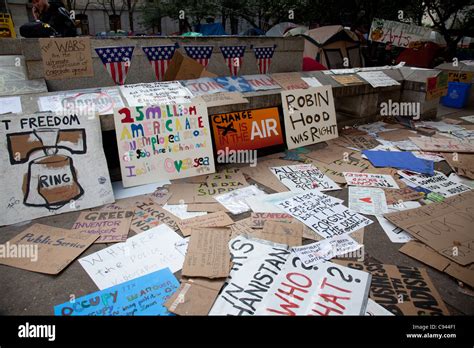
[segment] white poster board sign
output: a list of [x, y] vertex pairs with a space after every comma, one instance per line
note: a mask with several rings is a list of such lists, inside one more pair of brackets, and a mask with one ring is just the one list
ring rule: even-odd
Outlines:
[[133, 84], [120, 86], [121, 92], [127, 101], [129, 106], [140, 106], [166, 104], [179, 104], [190, 103], [194, 95], [178, 81], [171, 81], [169, 82], [157, 82]]
[[293, 149], [337, 138], [338, 134], [334, 101], [332, 87], [328, 86], [312, 87], [307, 89], [285, 90], [281, 91], [282, 103], [286, 134], [286, 138], [288, 149]]
[[336, 183], [314, 166], [310, 164], [302, 164], [300, 165], [294, 165], [269, 168], [272, 172], [290, 191], [297, 192], [303, 192], [307, 190], [316, 189], [320, 191], [332, 191], [341, 189]]
[[151, 183], [166, 179], [176, 179], [211, 173], [215, 171], [210, 127], [206, 106], [202, 103], [190, 104], [126, 107], [115, 110], [114, 118], [123, 184], [126, 187]]
[[114, 197], [102, 143], [99, 118], [82, 118], [74, 114], [57, 115], [52, 113], [42, 113], [29, 115], [17, 114], [0, 116], [0, 211], [0, 225], [7, 225], [41, 217], [86, 209], [114, 202]]

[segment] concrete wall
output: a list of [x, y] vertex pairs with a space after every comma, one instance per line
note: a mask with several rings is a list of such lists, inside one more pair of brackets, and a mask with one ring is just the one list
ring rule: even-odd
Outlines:
[[[255, 57], [249, 45], [277, 45], [270, 69], [270, 73], [300, 71], [302, 66], [303, 49], [304, 45], [303, 38], [277, 38], [255, 37], [233, 37], [220, 36], [214, 37], [187, 38], [183, 37], [148, 37], [91, 39], [94, 77], [62, 80], [53, 80], [47, 81], [49, 91], [55, 91], [105, 86], [113, 86], [114, 83], [93, 48], [98, 47], [135, 45], [134, 52], [126, 82], [127, 84], [143, 82], [152, 82], [156, 80], [154, 73], [148, 60], [141, 49], [142, 46], [162, 45], [177, 42], [182, 46], [187, 44], [210, 44], [215, 47], [207, 70], [221, 76], [229, 76], [229, 70], [218, 47], [228, 45], [243, 45], [247, 46], [240, 73], [242, 75], [258, 74], [258, 69]], [[43, 69], [40, 50], [37, 39], [27, 39], [15, 40], [11, 39], [12, 46], [0, 45], [0, 54], [24, 54], [29, 79], [43, 78]], [[184, 48], [179, 48], [184, 54]]]

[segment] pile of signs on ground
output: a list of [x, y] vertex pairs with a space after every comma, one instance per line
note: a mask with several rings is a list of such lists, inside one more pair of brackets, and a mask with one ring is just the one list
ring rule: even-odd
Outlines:
[[[259, 158], [257, 166], [223, 167], [216, 173], [169, 181], [150, 193], [129, 197], [75, 214], [71, 230], [34, 223], [6, 244], [12, 245], [38, 244], [38, 262], [12, 257], [0, 258], [0, 264], [58, 276], [72, 262], [79, 262], [81, 272], [86, 272], [99, 290], [70, 302], [68, 294], [64, 293], [64, 303], [54, 306], [55, 315], [399, 315], [450, 315], [448, 309], [425, 269], [403, 265], [383, 264], [370, 256], [370, 250], [364, 250], [364, 228], [379, 223], [382, 229], [371, 229], [371, 233], [386, 233], [385, 243], [400, 243], [400, 252], [449, 275], [465, 286], [474, 286], [473, 252], [474, 192], [474, 153], [472, 126], [441, 122], [419, 122], [414, 130], [381, 122], [341, 131], [338, 138], [320, 144]], [[87, 248], [96, 243], [103, 243], [99, 251], [82, 255]]]

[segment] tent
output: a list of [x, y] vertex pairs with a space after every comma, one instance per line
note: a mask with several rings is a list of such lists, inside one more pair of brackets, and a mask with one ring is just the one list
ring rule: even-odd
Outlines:
[[407, 66], [417, 67], [422, 68], [433, 68], [436, 62], [436, 58], [441, 56], [443, 50], [438, 44], [431, 42], [421, 42], [416, 46], [412, 44], [412, 47], [406, 48], [400, 53], [396, 60], [396, 63], [405, 62]]
[[204, 35], [202, 36], [218, 36], [227, 35], [221, 23], [207, 23], [205, 24], [199, 24], [195, 26], [195, 32], [199, 32], [200, 33]]
[[[360, 42], [358, 36], [353, 32], [339, 25], [333, 25], [312, 29], [301, 35], [305, 38], [304, 57], [309, 57], [315, 59], [325, 66], [330, 69], [357, 67], [361, 67], [364, 65], [360, 49]], [[349, 66], [344, 66], [344, 58], [348, 58]]]
[[286, 32], [290, 30], [298, 27], [298, 25], [290, 22], [283, 22], [275, 25], [267, 31], [265, 35], [269, 37], [283, 37]]

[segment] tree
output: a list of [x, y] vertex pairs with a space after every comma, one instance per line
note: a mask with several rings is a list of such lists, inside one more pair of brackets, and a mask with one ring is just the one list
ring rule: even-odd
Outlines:
[[447, 43], [447, 57], [445, 58], [451, 59], [456, 55], [457, 45], [463, 36], [474, 35], [474, 4], [472, 0], [445, 1], [435, 0], [427, 0], [425, 3], [426, 9], [435, 29], [439, 31]]
[[126, 2], [123, 0], [122, 1], [116, 0], [97, 0], [97, 2], [104, 10], [109, 17], [110, 30], [116, 31], [121, 29], [121, 13], [125, 10], [126, 6]]
[[136, 6], [138, 2], [138, 0], [126, 0], [128, 14], [129, 20], [130, 31], [133, 32], [134, 30], [134, 23], [133, 14], [135, 11]]

